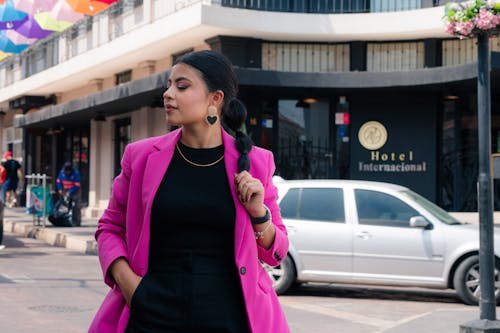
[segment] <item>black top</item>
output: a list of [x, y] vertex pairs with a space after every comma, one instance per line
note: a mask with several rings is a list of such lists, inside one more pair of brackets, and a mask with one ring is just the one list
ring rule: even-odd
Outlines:
[[[212, 166], [208, 167], [193, 166], [185, 161], [176, 150], [172, 160], [155, 196], [151, 216], [150, 264], [155, 265], [157, 260], [162, 258], [162, 251], [181, 250], [188, 249], [199, 253], [210, 252], [217, 252], [224, 255], [229, 262], [234, 264], [234, 237], [235, 209], [223, 160]], [[185, 157], [194, 163], [205, 164], [216, 161], [225, 153], [223, 145], [209, 149], [193, 149], [179, 142], [178, 145]]]
[[19, 179], [18, 175], [18, 171], [21, 167], [20, 163], [16, 160], [12, 159], [4, 162], [2, 164], [6, 170], [6, 178], [12, 180], [16, 181]]
[[[203, 167], [193, 165], [188, 162], [175, 150], [172, 160], [164, 176], [154, 199], [151, 215], [149, 259], [148, 271], [133, 295], [129, 322], [126, 333], [175, 332], [238, 333], [249, 332], [249, 328], [241, 286], [234, 256], [235, 208], [223, 159], [211, 166]], [[193, 149], [178, 142], [179, 147], [186, 158], [194, 163], [207, 164], [218, 160], [224, 153], [223, 145], [208, 149]]]

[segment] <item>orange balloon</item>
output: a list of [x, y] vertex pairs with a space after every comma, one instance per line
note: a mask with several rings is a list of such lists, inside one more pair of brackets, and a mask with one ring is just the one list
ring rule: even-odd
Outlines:
[[0, 4], [4, 4], [6, 0], [0, 0]]
[[92, 16], [100, 12], [108, 7], [109, 7], [109, 5], [105, 3], [97, 1], [87, 0], [66, 0], [66, 1], [73, 9], [76, 12]]

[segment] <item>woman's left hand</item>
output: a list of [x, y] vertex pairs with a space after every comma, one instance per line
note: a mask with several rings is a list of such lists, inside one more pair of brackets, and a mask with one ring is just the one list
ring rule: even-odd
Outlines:
[[234, 180], [235, 184], [236, 192], [240, 201], [250, 215], [255, 217], [263, 215], [263, 210], [265, 214], [265, 209], [263, 205], [264, 197], [264, 187], [259, 179], [252, 177], [252, 175], [246, 171], [242, 171], [241, 173], [235, 174]]

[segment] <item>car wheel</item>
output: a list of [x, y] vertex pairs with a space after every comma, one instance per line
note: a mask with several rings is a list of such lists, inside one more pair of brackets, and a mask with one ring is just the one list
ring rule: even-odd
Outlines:
[[[479, 257], [475, 255], [464, 259], [458, 266], [453, 279], [455, 290], [464, 303], [470, 305], [476, 305], [479, 303], [480, 293], [480, 286]], [[495, 297], [498, 304], [500, 297], [500, 289], [499, 272], [500, 268], [497, 262], [495, 265], [494, 275], [495, 293]]]
[[291, 258], [288, 255], [279, 266], [272, 267], [264, 263], [263, 266], [272, 280], [273, 282], [273, 287], [276, 293], [280, 295], [286, 292], [295, 281], [296, 277], [296, 271], [295, 266]]

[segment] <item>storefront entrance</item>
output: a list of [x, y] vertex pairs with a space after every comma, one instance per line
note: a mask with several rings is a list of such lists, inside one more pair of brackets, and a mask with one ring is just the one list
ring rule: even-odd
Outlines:
[[55, 180], [63, 164], [68, 161], [73, 163], [73, 166], [79, 170], [81, 178], [82, 206], [88, 205], [89, 179], [89, 125], [76, 128], [65, 128], [61, 126], [57, 126], [48, 130], [42, 129], [31, 129], [27, 130], [26, 141], [26, 155], [25, 172], [28, 174], [45, 174], [50, 177], [49, 183], [53, 185], [51, 190], [55, 190]]
[[328, 178], [333, 177], [334, 147], [332, 140], [330, 121], [330, 104], [328, 100], [322, 100], [310, 99], [309, 101], [299, 100], [278, 100], [278, 131], [277, 154], [276, 158], [277, 162], [277, 168], [281, 176], [286, 179], [305, 179]]

